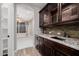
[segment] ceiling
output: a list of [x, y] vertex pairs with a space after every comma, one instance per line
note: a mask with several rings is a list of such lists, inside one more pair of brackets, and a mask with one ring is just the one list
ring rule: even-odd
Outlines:
[[48, 3], [17, 3], [17, 4], [26, 6], [27, 7], [28, 6], [32, 8], [32, 9], [36, 9], [40, 10]]
[[[18, 17], [23, 18], [25, 20], [29, 20], [33, 18], [34, 14], [34, 10], [36, 10], [40, 11], [46, 4], [47, 3], [17, 3], [16, 7], [17, 13], [16, 12], [17, 16]], [[30, 16], [30, 17], [29, 18], [29, 16]]]
[[46, 4], [47, 3], [26, 3], [30, 6], [38, 9], [42, 9]]
[[16, 5], [16, 13], [17, 17], [21, 19], [22, 21], [25, 20], [31, 20], [33, 18], [34, 14], [34, 13], [28, 6], [19, 4], [20, 5]]

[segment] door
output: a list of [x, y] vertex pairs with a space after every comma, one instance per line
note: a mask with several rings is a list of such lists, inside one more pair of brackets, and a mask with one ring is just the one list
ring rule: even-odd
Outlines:
[[15, 38], [14, 33], [14, 22], [15, 24], [14, 19], [14, 4], [12, 3], [4, 3], [0, 4], [0, 22], [1, 20], [0, 27], [0, 35], [1, 33], [0, 38], [0, 55], [3, 56], [10, 56], [14, 55], [14, 36]]

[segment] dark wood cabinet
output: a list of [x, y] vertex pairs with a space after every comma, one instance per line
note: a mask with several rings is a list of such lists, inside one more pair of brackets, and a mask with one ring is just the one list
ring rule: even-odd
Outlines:
[[44, 51], [45, 47], [43, 41], [44, 43], [44, 38], [43, 38], [36, 36], [35, 37], [35, 46], [37, 50], [42, 54], [40, 55], [44, 55]]
[[44, 41], [43, 41], [45, 48], [45, 53], [46, 55], [44, 56], [54, 56], [54, 43], [44, 38]]
[[39, 16], [40, 20], [39, 18], [40, 24], [39, 22], [40, 27], [51, 27], [55, 25], [59, 25], [68, 24], [79, 22], [78, 18], [79, 20], [79, 3], [49, 3], [39, 12], [40, 18]]
[[[57, 11], [56, 12], [57, 8], [57, 3], [48, 3], [39, 13], [40, 18], [39, 16], [40, 22], [39, 23], [40, 27], [44, 27], [52, 24], [54, 22], [52, 21], [56, 21], [51, 19], [56, 19], [56, 16], [58, 15], [55, 14]], [[51, 12], [54, 11], [54, 13], [55, 15], [52, 16]]]
[[44, 16], [44, 11], [41, 11], [39, 14], [39, 24], [41, 28], [43, 26]]
[[[62, 21], [67, 21], [77, 19], [79, 15], [79, 5], [75, 3], [71, 4], [70, 4], [66, 6], [63, 8], [62, 9]], [[62, 5], [61, 4], [61, 6], [62, 6]]]
[[55, 50], [55, 56], [67, 56], [65, 54], [57, 50]]
[[[36, 37], [40, 39], [39, 40], [35, 39], [37, 40], [36, 43], [38, 40], [38, 44], [35, 45], [37, 49], [40, 53], [42, 56], [79, 56], [79, 50], [74, 49], [65, 45], [61, 44], [57, 42], [52, 41], [48, 39], [46, 39], [38, 36]], [[38, 46], [38, 47], [37, 48], [37, 46]]]

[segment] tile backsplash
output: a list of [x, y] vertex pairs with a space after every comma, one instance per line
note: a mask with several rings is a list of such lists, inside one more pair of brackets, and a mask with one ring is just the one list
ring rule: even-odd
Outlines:
[[[76, 25], [63, 25], [65, 26], [60, 26], [49, 28], [48, 27], [45, 31], [44, 29], [44, 33], [51, 34], [63, 36], [64, 31], [65, 32], [72, 38], [79, 38], [79, 25], [74, 26]], [[50, 33], [50, 32], [51, 32], [52, 33]]]

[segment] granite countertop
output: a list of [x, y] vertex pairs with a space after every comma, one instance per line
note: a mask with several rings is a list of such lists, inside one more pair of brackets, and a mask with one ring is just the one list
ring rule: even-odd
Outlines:
[[57, 35], [53, 35], [43, 34], [35, 34], [41, 37], [45, 38], [52, 41], [57, 42], [59, 43], [67, 46], [73, 48], [77, 50], [79, 50], [79, 39], [69, 38], [58, 36], [57, 37], [59, 37], [64, 39], [66, 40], [60, 40], [52, 38], [50, 37], [56, 37], [56, 36]]

